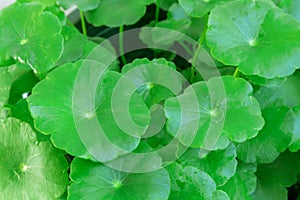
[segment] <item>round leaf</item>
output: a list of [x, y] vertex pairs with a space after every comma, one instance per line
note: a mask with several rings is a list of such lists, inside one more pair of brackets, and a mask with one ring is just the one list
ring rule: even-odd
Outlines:
[[[186, 141], [190, 141], [191, 133], [191, 129], [196, 127], [198, 131], [191, 146], [203, 148], [207, 139], [209, 141], [213, 140], [217, 141], [222, 140], [222, 144], [218, 144], [224, 148], [229, 144], [224, 137], [227, 137], [231, 140], [237, 142], [242, 142], [248, 139], [255, 137], [264, 124], [259, 105], [255, 98], [252, 97], [252, 88], [250, 84], [243, 79], [239, 78], [234, 78], [230, 76], [225, 76], [223, 77], [217, 77], [209, 79], [208, 82], [199, 82], [190, 86], [185, 90], [184, 94], [180, 95], [176, 98], [170, 98], [165, 103], [166, 115], [168, 119], [167, 124], [168, 131], [174, 136], [176, 136], [183, 144], [188, 145]], [[192, 103], [194, 100], [194, 95], [196, 95], [196, 102]], [[182, 113], [180, 106], [184, 106]], [[179, 125], [182, 120], [182, 126]], [[197, 107], [193, 106], [197, 103]], [[210, 128], [211, 132], [207, 132]], [[183, 114], [187, 116], [182, 116]]]
[[236, 172], [234, 176], [224, 185], [219, 188], [221, 189], [227, 193], [231, 200], [241, 200], [239, 199], [247, 200], [251, 200], [250, 194], [254, 192], [256, 185], [257, 179], [254, 173], [256, 171], [256, 167], [252, 164], [245, 164], [240, 161]]
[[202, 171], [194, 167], [190, 166], [183, 168], [175, 162], [174, 164], [168, 167], [169, 172], [171, 177], [172, 188], [171, 189], [170, 200], [179, 200], [183, 199], [196, 200], [209, 200], [218, 199], [214, 197], [225, 197], [225, 199], [228, 199], [226, 194], [217, 194], [219, 193], [213, 180], [209, 175]]
[[64, 38], [64, 48], [62, 56], [56, 64], [57, 66], [78, 60], [83, 55], [84, 51], [84, 46], [86, 45], [87, 39], [86, 37], [79, 32], [76, 28], [67, 26], [64, 26], [62, 29], [62, 35]]
[[283, 84], [278, 87], [261, 87], [254, 95], [260, 103], [262, 110], [263, 108], [271, 106], [275, 104], [277, 105], [281, 105], [291, 107], [297, 106], [300, 102], [300, 95], [299, 91], [300, 79], [300, 74], [297, 70], [297, 72], [291, 76], [287, 77], [287, 79]]
[[37, 72], [40, 73], [44, 73], [53, 68], [55, 63], [59, 58], [63, 49], [63, 38], [60, 34], [61, 30], [61, 24], [58, 18], [49, 12], [43, 12], [43, 8], [41, 4], [35, 3], [18, 4], [16, 3], [4, 9], [0, 13], [0, 57], [5, 58], [13, 58], [21, 64], [27, 64]]
[[145, 14], [146, 10], [146, 5], [153, 3], [153, 0], [140, 0], [138, 1], [134, 0], [101, 0], [99, 6], [94, 10], [89, 11], [85, 14], [88, 21], [95, 26], [100, 26], [104, 25], [112, 27], [116, 27], [124, 25], [130, 25], [135, 23]]
[[17, 2], [22, 3], [26, 3], [37, 2], [43, 5], [43, 7], [47, 7], [52, 6], [56, 4], [56, 0], [17, 0]]
[[226, 2], [233, 1], [231, 0], [179, 0], [179, 3], [181, 6], [190, 17], [201, 17], [210, 12], [213, 8]]
[[[115, 86], [122, 75], [114, 72], [108, 72], [98, 84], [99, 78], [106, 68], [103, 65], [92, 61], [87, 60], [61, 66], [50, 73], [45, 80], [42, 81], [34, 87], [32, 94], [28, 99], [31, 113], [35, 121], [35, 125], [38, 130], [45, 134], [51, 134], [51, 139], [58, 148], [64, 149], [72, 155], [103, 161], [107, 161], [115, 158], [119, 155], [135, 149], [139, 145], [140, 138], [130, 136], [120, 129], [114, 120], [111, 107], [111, 96]], [[131, 100], [130, 113], [134, 122], [143, 125], [149, 122], [150, 113], [139, 95], [134, 95]], [[96, 92], [94, 97], [92, 94], [94, 89]], [[77, 75], [80, 69], [81, 75]]]
[[181, 92], [183, 85], [183, 81], [180, 73], [176, 72], [176, 65], [172, 62], [170, 62], [164, 59], [155, 59], [151, 61], [145, 58], [143, 59], [135, 59], [132, 63], [125, 65], [122, 69], [122, 73], [126, 76], [131, 80], [132, 80], [137, 88], [137, 92], [141, 94], [146, 104], [150, 107], [155, 104], [159, 103], [161, 101], [173, 96]]
[[236, 152], [235, 147], [232, 143], [226, 149], [222, 150], [212, 151], [208, 153], [205, 157], [201, 158], [200, 151], [202, 150], [198, 149], [189, 149], [183, 156], [179, 158], [179, 160], [183, 166], [192, 166], [197, 168], [205, 172], [212, 177], [218, 187], [219, 186], [223, 185], [235, 174], [236, 170], [237, 162], [235, 158], [236, 158]]
[[292, 136], [289, 134], [283, 131], [281, 127], [283, 119], [285, 118], [289, 110], [288, 108], [283, 106], [277, 107], [274, 106], [263, 109], [262, 113], [266, 123], [264, 127], [255, 138], [240, 144], [237, 146], [238, 158], [245, 162], [250, 163], [248, 162], [255, 163], [253, 162], [262, 163], [269, 163], [275, 160], [281, 153], [287, 149], [291, 141]]
[[100, 0], [84, 0], [86, 1], [78, 0], [58, 0], [59, 4], [66, 9], [70, 8], [71, 6], [76, 5], [81, 11], [85, 11], [94, 9], [98, 7]]
[[40, 199], [55, 199], [61, 196], [66, 190], [68, 182], [68, 177], [67, 173], [68, 165], [64, 157], [63, 153], [53, 147], [50, 143], [46, 142], [38, 143], [34, 133], [28, 124], [22, 123], [18, 120], [11, 118], [9, 118], [0, 123], [0, 133], [1, 137], [0, 142], [0, 191], [1, 189], [0, 198], [3, 199], [19, 199], [21, 198], [25, 200]]
[[296, 183], [300, 171], [298, 166], [300, 165], [300, 157], [298, 153], [291, 153], [287, 151], [280, 155], [273, 163], [265, 165], [259, 165], [256, 173], [258, 178], [256, 191], [251, 195], [253, 200], [262, 200], [260, 199], [269, 200], [287, 200], [288, 198], [287, 191], [286, 187], [289, 187]]
[[266, 1], [255, 1], [248, 0], [244, 1], [236, 1], [230, 2], [218, 7], [212, 11], [209, 18], [207, 34], [207, 45], [211, 47], [213, 56], [227, 65], [238, 65], [240, 71], [247, 75], [257, 75], [261, 77], [268, 78], [283, 77], [292, 74], [296, 69], [300, 67], [300, 57], [298, 56], [300, 52], [299, 41], [300, 43], [300, 24], [290, 15], [283, 13], [283, 11], [275, 7], [270, 3]]
[[71, 168], [71, 176], [72, 183], [69, 189], [69, 200], [84, 199], [118, 200], [126, 198], [131, 199], [158, 200], [167, 200], [170, 192], [170, 180], [168, 172], [164, 169], [155, 172], [147, 173], [130, 174], [118, 171], [101, 164], [88, 161], [76, 158], [72, 163]]

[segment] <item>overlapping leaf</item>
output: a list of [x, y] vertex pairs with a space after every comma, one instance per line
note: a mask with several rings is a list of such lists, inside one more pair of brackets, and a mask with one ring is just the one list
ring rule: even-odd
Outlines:
[[35, 134], [31, 129], [29, 125], [13, 118], [9, 118], [0, 123], [0, 133], [1, 137], [0, 142], [0, 191], [1, 189], [0, 198], [3, 199], [19, 199], [21, 198], [25, 200], [40, 199], [55, 199], [61, 196], [65, 192], [68, 182], [68, 178], [67, 173], [68, 165], [64, 157], [63, 153], [53, 147], [50, 143], [46, 142], [38, 143], [36, 139]]
[[217, 186], [223, 185], [235, 174], [237, 165], [236, 154], [235, 146], [231, 143], [225, 150], [221, 150], [213, 151], [209, 152], [205, 157], [201, 158], [200, 151], [202, 150], [196, 149], [191, 149], [187, 150], [183, 156], [179, 158], [180, 163], [184, 166], [192, 166], [197, 168], [205, 172], [212, 177], [212, 178], [215, 182]]
[[[49, 74], [49, 76], [35, 87], [29, 99], [29, 106], [37, 129], [45, 134], [51, 134], [51, 138], [54, 144], [59, 148], [64, 149], [72, 155], [89, 158], [94, 158], [97, 151], [97, 159], [104, 161], [110, 160], [114, 158], [118, 155], [123, 154], [124, 150], [131, 151], [136, 148], [139, 142], [139, 138], [133, 137], [125, 133], [118, 127], [113, 119], [110, 101], [114, 86], [122, 76], [116, 73], [109, 72], [102, 81], [100, 81], [98, 86], [99, 76], [104, 72], [105, 68], [103, 65], [92, 61], [80, 61], [74, 64], [67, 64], [58, 68]], [[149, 122], [149, 111], [140, 97], [137, 95], [132, 97], [132, 105], [130, 109], [130, 113], [134, 121], [140, 125], [144, 125]], [[99, 125], [97, 120], [101, 121], [101, 128], [105, 131], [104, 135], [100, 133]], [[92, 94], [98, 87], [94, 97]], [[80, 69], [82, 74], [77, 75]], [[58, 91], [56, 86], [60, 86]], [[110, 144], [114, 142], [116, 146]]]
[[76, 5], [80, 10], [85, 11], [94, 9], [98, 7], [100, 0], [84, 0], [86, 1], [78, 0], [58, 0], [59, 4], [65, 8], [67, 9], [74, 5]]
[[56, 65], [60, 65], [75, 61], [79, 59], [84, 53], [84, 46], [86, 45], [87, 39], [85, 36], [80, 33], [79, 32], [78, 30], [72, 27], [64, 26], [61, 33], [64, 38], [64, 48], [63, 53], [61, 57], [56, 64]]
[[184, 83], [183, 77], [176, 70], [176, 65], [172, 62], [170, 62], [165, 59], [155, 59], [151, 61], [145, 58], [143, 59], [135, 59], [132, 63], [125, 65], [122, 69], [122, 73], [134, 82], [135, 86], [138, 88], [137, 91], [139, 93], [143, 96], [144, 100], [149, 107], [160, 102], [161, 101], [180, 93], [183, 87]]
[[48, 7], [52, 6], [56, 4], [56, 0], [17, 0], [17, 2], [24, 3], [28, 3], [37, 2], [43, 5], [44, 9], [46, 7]]
[[170, 192], [170, 180], [168, 172], [164, 169], [149, 173], [130, 174], [118, 171], [101, 164], [83, 160], [81, 159], [76, 159], [72, 162], [71, 169], [71, 177], [72, 183], [69, 189], [69, 200], [82, 199], [93, 199], [110, 200], [129, 199], [160, 200], [167, 200]]
[[289, 110], [287, 107], [282, 106], [274, 107], [268, 107], [263, 109], [262, 113], [265, 120], [265, 125], [264, 127], [255, 138], [252, 139], [238, 145], [237, 147], [238, 157], [242, 160], [248, 163], [250, 162], [253, 163], [255, 162], [260, 163], [269, 163], [273, 161], [283, 152], [287, 149], [290, 143], [292, 138], [291, 134], [284, 131], [281, 127], [283, 119], [285, 118]]
[[[214, 145], [224, 148], [229, 144], [224, 137], [228, 138], [233, 141], [242, 142], [257, 135], [258, 131], [263, 127], [264, 123], [258, 102], [252, 96], [252, 86], [244, 80], [239, 78], [237, 79], [227, 76], [229, 77], [220, 77], [212, 78], [207, 82], [202, 82], [196, 83], [187, 88], [184, 93], [176, 98], [170, 98], [165, 102], [166, 115], [168, 119], [167, 126], [168, 130], [172, 135], [177, 137], [183, 144], [188, 145], [193, 138], [192, 130], [197, 130], [192, 146], [193, 147], [203, 147], [207, 141], [211, 145], [204, 148], [215, 148]], [[216, 143], [221, 140], [221, 144]]]
[[292, 185], [297, 182], [297, 177], [300, 171], [298, 166], [300, 165], [300, 157], [298, 153], [285, 152], [277, 159], [273, 163], [265, 165], [259, 165], [256, 173], [258, 178], [257, 187], [254, 193], [251, 195], [253, 200], [262, 200], [260, 199], [269, 200], [286, 200], [288, 199], [286, 187], [290, 187]]
[[300, 2], [296, 0], [281, 0], [280, 2], [280, 6], [282, 9], [283, 10], [288, 13], [292, 15], [299, 21], [300, 21], [300, 9], [299, 11], [300, 6]]
[[99, 26], [104, 25], [112, 27], [115, 27], [125, 25], [130, 25], [135, 23], [145, 14], [146, 10], [146, 5], [148, 5], [154, 2], [153, 0], [138, 0], [140, 1], [132, 0], [101, 0], [100, 4], [99, 5], [96, 9], [89, 11], [86, 14], [87, 20], [95, 26]]
[[35, 3], [18, 4], [16, 3], [4, 9], [0, 13], [0, 56], [4, 62], [12, 58], [20, 63], [29, 65], [32, 68], [38, 73], [42, 74], [53, 68], [55, 63], [59, 58], [63, 49], [63, 38], [60, 33], [61, 31], [61, 24], [57, 17], [48, 12], [43, 12], [43, 8], [41, 4]]
[[201, 17], [210, 12], [213, 8], [217, 7], [217, 6], [227, 2], [231, 1], [233, 0], [179, 0], [179, 3], [188, 15], [192, 17]]
[[172, 200], [190, 199], [191, 200], [229, 200], [227, 194], [222, 191], [216, 189], [215, 183], [211, 177], [206, 173], [194, 167], [190, 166], [183, 168], [178, 163], [174, 163], [167, 168], [171, 177], [171, 193], [169, 199]]
[[0, 109], [2, 108], [4, 104], [8, 101], [10, 91], [11, 83], [11, 75], [9, 73], [7, 68], [0, 68]]
[[245, 0], [247, 1], [236, 1], [230, 2], [218, 7], [212, 11], [209, 18], [207, 34], [207, 44], [211, 47], [213, 56], [227, 65], [238, 65], [241, 72], [248, 75], [257, 75], [261, 77], [268, 78], [283, 77], [291, 74], [300, 67], [300, 60], [299, 56], [300, 50], [299, 46], [300, 40], [300, 24], [295, 19], [278, 8], [274, 7], [270, 2], [261, 0], [257, 1]]
[[240, 161], [235, 174], [226, 184], [219, 188], [221, 189], [227, 193], [231, 200], [241, 200], [239, 199], [247, 200], [251, 200], [251, 196], [250, 195], [255, 191], [257, 179], [255, 175], [256, 168], [255, 164], [246, 164]]
[[296, 106], [287, 114], [287, 115], [283, 121], [282, 126], [281, 124], [281, 129], [286, 132], [291, 134], [292, 136], [292, 140], [290, 145], [289, 146], [290, 151], [295, 152], [297, 152], [300, 148], [300, 105]]

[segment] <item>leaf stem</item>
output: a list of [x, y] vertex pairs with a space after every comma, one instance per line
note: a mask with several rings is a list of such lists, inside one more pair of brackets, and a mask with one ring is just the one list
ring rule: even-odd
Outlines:
[[[207, 21], [205, 25], [205, 26], [201, 35], [198, 41], [197, 49], [196, 50], [194, 55], [192, 59], [191, 74], [190, 80], [191, 82], [194, 77], [195, 75], [195, 68], [198, 58], [200, 51], [204, 43], [205, 39], [206, 32], [207, 28]], [[208, 19], [208, 16], [207, 17]]]
[[184, 42], [180, 41], [178, 41], [178, 42], [190, 56], [193, 56], [193, 53], [191, 49], [189, 49], [189, 48]]
[[72, 26], [70, 27], [75, 27], [76, 29], [76, 27], [69, 18], [66, 18], [66, 21], [67, 25]]
[[119, 33], [119, 51], [121, 60], [123, 64], [123, 65], [127, 64], [127, 62], [126, 58], [124, 54], [124, 37], [123, 39], [124, 26], [120, 26]]
[[80, 12], [81, 24], [82, 28], [82, 32], [86, 37], [87, 35], [87, 30], [85, 21], [84, 14], [81, 10]]
[[240, 72], [239, 71], [238, 67], [237, 67], [234, 72], [233, 77], [236, 77], [234, 78], [239, 77]]
[[160, 0], [156, 0], [156, 9], [155, 18], [155, 22], [156, 24], [159, 20], [160, 8]]

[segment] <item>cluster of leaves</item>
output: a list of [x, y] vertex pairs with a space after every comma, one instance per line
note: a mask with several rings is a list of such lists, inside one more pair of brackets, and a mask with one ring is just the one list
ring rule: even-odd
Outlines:
[[[300, 5], [298, 0], [136, 0], [19, 0], [0, 12], [0, 199], [143, 199], [147, 200], [182, 199], [224, 200], [228, 199], [281, 200], [288, 199], [288, 195], [298, 198], [298, 193], [289, 194], [287, 188], [299, 183], [300, 165], [300, 71]], [[114, 46], [102, 38], [87, 37], [85, 21], [97, 27], [121, 27], [138, 24], [151, 4], [157, 7], [153, 21], [140, 28], [139, 37], [154, 53], [157, 59], [139, 58], [127, 64], [123, 55], [120, 63]], [[159, 164], [146, 159], [137, 165], [159, 165], [161, 169], [150, 172], [133, 173], [109, 167], [106, 163], [130, 153], [147, 153], [159, 150], [176, 139], [175, 161], [162, 160]], [[127, 92], [119, 89], [117, 94], [113, 93], [118, 84], [124, 81], [137, 87], [128, 104], [131, 118], [138, 126], [119, 127], [111, 103], [115, 94], [120, 101]], [[204, 79], [196, 69], [200, 59], [200, 49], [206, 49], [217, 64], [219, 75], [211, 74]], [[74, 92], [79, 71], [84, 64], [90, 67], [86, 75], [104, 73], [101, 81], [85, 79], [85, 93], [75, 95], [78, 107], [74, 106]], [[83, 142], [78, 131], [78, 118], [87, 124], [95, 118], [105, 133], [106, 140], [97, 138], [93, 124], [82, 128], [90, 140]], [[62, 11], [74, 5], [80, 10], [82, 25], [82, 34], [68, 19]], [[189, 63], [181, 64], [172, 53], [168, 54], [160, 50], [176, 44], [187, 50]], [[144, 138], [138, 128], [150, 127], [157, 116], [164, 119], [160, 133]], [[198, 41], [196, 46], [189, 47], [179, 32]], [[201, 69], [209, 74], [211, 66], [201, 65]], [[166, 35], [158, 28], [173, 30]], [[92, 147], [93, 152], [85, 145], [87, 141]], [[102, 71], [104, 65], [109, 65], [108, 70]], [[96, 89], [94, 97], [88, 93]], [[108, 146], [107, 139], [116, 146]], [[129, 73], [139, 68], [139, 73]], [[168, 14], [163, 19], [161, 12]]]

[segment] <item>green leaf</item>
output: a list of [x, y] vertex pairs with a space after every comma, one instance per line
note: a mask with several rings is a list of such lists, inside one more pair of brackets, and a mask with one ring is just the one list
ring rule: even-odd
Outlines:
[[208, 13], [214, 8], [224, 3], [232, 1], [233, 0], [179, 0], [179, 3], [181, 6], [190, 17], [201, 17]]
[[70, 8], [71, 6], [75, 5], [82, 11], [86, 11], [94, 9], [98, 7], [100, 0], [84, 0], [86, 1], [78, 0], [58, 0], [59, 5], [60, 5], [66, 9]]
[[131, 25], [135, 23], [145, 14], [146, 10], [146, 6], [154, 2], [153, 0], [138, 0], [140, 1], [132, 0], [102, 0], [97, 8], [86, 13], [86, 17], [89, 22], [95, 26], [100, 26], [104, 25], [112, 27], [116, 27], [124, 25]]
[[0, 68], [0, 110], [8, 100], [11, 86], [11, 77], [10, 73], [9, 73], [7, 68]]
[[[120, 71], [119, 60], [118, 62], [116, 51], [108, 39], [100, 38], [95, 37], [90, 40], [87, 41], [84, 47], [84, 53], [82, 57], [86, 59], [91, 60], [102, 63], [106, 65], [109, 65], [108, 69], [115, 71]], [[102, 51], [104, 47], [105, 51]]]
[[67, 170], [68, 166], [67, 162], [64, 157], [63, 153], [53, 147], [50, 143], [46, 142], [38, 143], [36, 139], [35, 134], [31, 129], [29, 125], [13, 118], [9, 118], [0, 123], [0, 131], [1, 137], [0, 144], [0, 188], [1, 192], [0, 197], [2, 199], [19, 199], [21, 198], [25, 200], [40, 199], [55, 199], [61, 196], [67, 188], [68, 180]]
[[43, 8], [41, 4], [36, 3], [18, 4], [17, 3], [3, 9], [0, 13], [0, 57], [5, 58], [13, 58], [20, 63], [28, 65], [38, 73], [43, 74], [53, 68], [55, 63], [61, 55], [63, 48], [63, 38], [60, 34], [61, 30], [61, 24], [57, 17], [49, 12], [43, 12]]
[[253, 162], [262, 163], [269, 163], [273, 161], [283, 152], [287, 149], [291, 141], [292, 136], [281, 129], [281, 125], [283, 120], [286, 116], [289, 110], [287, 107], [281, 106], [276, 107], [272, 106], [273, 107], [268, 107], [262, 110], [262, 113], [265, 120], [265, 125], [264, 127], [255, 138], [240, 144], [237, 146], [238, 158], [245, 162], [249, 163], [255, 163]]
[[11, 87], [9, 100], [9, 104], [15, 104], [20, 100], [27, 97], [30, 93], [35, 84], [39, 82], [39, 80], [31, 70], [29, 71], [23, 71], [23, 73], [16, 77], [16, 79], [12, 82]]
[[289, 150], [293, 152], [297, 152], [300, 148], [300, 103], [299, 105], [294, 107], [287, 115], [283, 121], [282, 126], [281, 124], [281, 129], [286, 132], [291, 134], [292, 135], [292, 139], [291, 143], [289, 147]]
[[130, 63], [126, 65], [122, 68], [122, 73], [130, 79], [134, 83], [137, 88], [137, 92], [141, 94], [145, 102], [150, 109], [151, 106], [160, 102], [181, 92], [184, 82], [182, 78], [181, 74], [176, 71], [176, 65], [172, 62], [170, 62], [163, 58], [155, 59], [151, 61], [146, 58], [142, 59], [137, 59]]
[[292, 17], [273, 5], [269, 2], [260, 0], [256, 1], [247, 0], [245, 1], [236, 1], [230, 2], [218, 7], [212, 11], [209, 17], [208, 28], [206, 36], [208, 45], [212, 50], [213, 56], [227, 65], [233, 65], [238, 66], [240, 71], [247, 75], [257, 75], [268, 79], [278, 77], [283, 77], [291, 74], [300, 67], [300, 59], [299, 55], [300, 51], [299, 45], [297, 45], [300, 41], [300, 24]]
[[252, 164], [245, 164], [240, 161], [237, 168], [237, 171], [233, 177], [224, 185], [219, 188], [221, 189], [227, 193], [231, 200], [242, 200], [240, 199], [247, 200], [251, 200], [250, 194], [253, 193], [256, 187], [256, 183], [257, 179], [254, 173], [255, 173], [256, 169], [256, 166]]
[[[74, 64], [67, 64], [60, 67], [49, 73], [46, 79], [42, 81], [34, 87], [32, 94], [28, 99], [31, 113], [35, 121], [35, 125], [38, 130], [47, 135], [51, 134], [51, 139], [57, 147], [65, 150], [72, 155], [92, 159], [96, 159], [102, 161], [107, 161], [116, 158], [118, 155], [126, 153], [123, 151], [132, 151], [137, 147], [140, 139], [127, 134], [120, 129], [113, 118], [111, 107], [111, 96], [114, 89], [115, 85], [121, 77], [119, 73], [111, 72], [107, 73], [99, 82], [100, 75], [104, 73], [105, 65], [92, 61], [87, 60], [85, 61], [79, 61]], [[131, 99], [130, 113], [133, 121], [144, 127], [149, 121], [150, 113], [140, 96], [133, 95]], [[133, 135], [136, 131], [131, 129]], [[105, 48], [102, 52], [105, 53]], [[101, 129], [98, 128], [101, 124]], [[77, 75], [80, 71], [80, 75]]]
[[289, 107], [293, 107], [299, 104], [300, 102], [300, 95], [299, 91], [300, 79], [300, 71], [297, 71], [296, 73], [291, 76], [287, 77], [287, 79], [281, 86], [268, 88], [269, 87], [261, 87], [254, 95], [260, 103], [261, 107], [264, 108], [274, 104], [287, 106]]
[[149, 173], [144, 173], [130, 174], [118, 171], [101, 164], [88, 161], [76, 158], [73, 161], [71, 165], [71, 176], [72, 183], [69, 189], [69, 200], [82, 199], [95, 199], [108, 200], [131, 199], [158, 200], [167, 200], [170, 192], [170, 179], [168, 173], [165, 169]]
[[37, 140], [40, 141], [49, 141], [49, 136], [47, 136], [41, 133], [35, 129], [34, 125], [34, 121], [32, 117], [28, 107], [28, 102], [25, 100], [27, 99], [20, 99], [10, 110], [10, 114], [11, 116], [29, 124], [34, 132], [36, 133]]
[[287, 192], [286, 188], [291, 186], [297, 182], [297, 177], [300, 172], [299, 164], [300, 166], [300, 158], [299, 153], [291, 153], [286, 151], [277, 158], [273, 163], [265, 165], [259, 165], [256, 173], [258, 178], [257, 186], [256, 190], [252, 195], [252, 200], [262, 200], [260, 199], [269, 200], [287, 200]]
[[57, 66], [65, 64], [71, 62], [73, 62], [81, 58], [84, 52], [84, 46], [86, 45], [87, 39], [86, 37], [79, 32], [76, 28], [72, 27], [64, 26], [62, 29], [62, 35], [64, 38], [64, 49], [63, 53], [61, 57], [56, 64]]
[[208, 153], [205, 157], [201, 158], [201, 149], [191, 149], [187, 150], [183, 156], [179, 158], [179, 160], [183, 166], [192, 166], [197, 168], [205, 172], [212, 177], [218, 187], [219, 186], [223, 185], [235, 174], [237, 165], [236, 156], [236, 150], [234, 145], [230, 144], [226, 149], [222, 150], [212, 151]]
[[53, 6], [56, 4], [56, 0], [17, 0], [17, 2], [22, 3], [29, 3], [36, 2], [42, 4], [44, 8], [48, 7]]
[[178, 3], [175, 3], [171, 5], [169, 9], [167, 15], [167, 19], [172, 20], [170, 19], [174, 20], [189, 19], [190, 19], [186, 14], [184, 10], [182, 8]]
[[143, 28], [141, 28], [141, 31], [139, 36], [142, 41], [149, 47], [152, 48], [161, 49], [165, 49], [170, 46], [175, 42], [178, 41], [184, 37], [184, 34], [188, 29], [191, 23], [190, 19], [180, 19], [178, 20], [168, 19], [158, 22], [159, 23], [152, 22], [147, 26]]
[[[188, 145], [192, 139], [193, 131], [198, 130], [191, 147], [212, 149], [225, 148], [228, 144], [227, 137], [231, 140], [237, 142], [242, 142], [248, 139], [255, 137], [264, 124], [259, 105], [252, 95], [252, 88], [250, 84], [243, 79], [239, 78], [234, 78], [229, 76], [211, 78], [206, 82], [199, 82], [192, 85], [185, 90], [184, 93], [176, 98], [170, 98], [165, 103], [166, 115], [168, 119], [167, 124], [167, 128], [170, 133], [178, 138], [183, 144]], [[222, 142], [213, 147], [218, 140]], [[208, 146], [204, 146], [206, 142], [208, 142]]]
[[[160, 5], [159, 3], [160, 8], [166, 11], [168, 11], [171, 6], [178, 1], [176, 0], [159, 0]], [[156, 0], [156, 4], [157, 2], [157, 0]]]
[[[139, 134], [135, 134], [136, 130], [132, 129], [128, 131], [129, 135], [121, 129], [115, 121], [113, 111], [115, 108], [112, 104], [112, 94], [116, 86], [121, 78], [121, 74], [114, 72], [109, 72], [103, 79], [98, 86], [97, 91], [98, 96], [96, 98], [96, 102], [98, 102], [96, 110], [96, 114], [100, 125], [109, 140], [113, 142], [118, 147], [127, 151], [131, 151], [135, 149], [139, 144], [140, 138], [136, 137], [132, 137], [133, 134], [135, 136]], [[131, 98], [129, 102], [129, 110], [132, 115], [131, 118], [135, 123], [141, 126], [146, 127], [150, 122], [150, 113], [148, 109], [138, 94], [134, 93]], [[131, 79], [124, 79], [130, 83]], [[144, 134], [144, 132], [142, 132], [140, 136]], [[123, 113], [119, 113], [120, 116]], [[123, 97], [120, 95], [121, 99]]]
[[279, 87], [285, 82], [287, 78], [286, 77], [282, 78], [278, 78], [268, 79], [258, 76], [254, 75], [250, 75], [246, 76], [252, 84], [253, 84], [266, 87]]
[[[217, 199], [214, 197], [224, 197], [224, 194], [217, 194], [219, 193], [213, 180], [209, 175], [202, 171], [194, 167], [190, 166], [183, 168], [176, 163], [175, 163], [167, 168], [171, 177], [171, 189], [170, 200], [178, 200], [182, 199], [197, 200], [210, 200]], [[225, 200], [230, 198], [226, 198], [226, 194], [225, 193]]]
[[50, 12], [59, 18], [60, 21], [62, 25], [66, 25], [67, 17], [63, 9], [57, 5], [55, 5], [53, 6], [48, 7], [44, 10], [47, 11], [49, 11]]
[[279, 6], [284, 11], [292, 15], [299, 21], [300, 21], [300, 2], [297, 0], [281, 0]]

